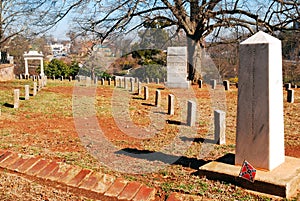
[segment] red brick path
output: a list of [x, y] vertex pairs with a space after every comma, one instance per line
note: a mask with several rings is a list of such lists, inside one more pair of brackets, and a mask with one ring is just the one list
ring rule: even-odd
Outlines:
[[155, 196], [156, 190], [138, 182], [130, 182], [120, 178], [105, 174], [103, 174], [63, 163], [25, 155], [18, 154], [7, 150], [0, 150], [0, 168], [27, 175], [37, 177], [44, 180], [48, 180], [61, 183], [65, 185], [89, 191], [96, 193], [108, 200], [122, 200], [145, 201], [155, 200]]
[[[124, 179], [86, 169], [60, 162], [57, 162], [28, 155], [20, 154], [7, 150], [0, 150], [0, 169], [5, 169], [18, 174], [25, 176], [37, 177], [38, 178], [45, 181], [57, 182], [64, 185], [86, 191], [98, 195], [104, 200], [121, 200], [144, 201], [151, 201], [156, 199], [155, 195], [156, 189], [147, 186], [141, 183], [133, 181], [128, 181]], [[167, 200], [168, 201], [194, 200], [198, 200], [179, 193], [171, 193]]]

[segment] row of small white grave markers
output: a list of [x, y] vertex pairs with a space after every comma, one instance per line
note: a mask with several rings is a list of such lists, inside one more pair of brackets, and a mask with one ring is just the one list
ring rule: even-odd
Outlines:
[[[226, 114], [224, 111], [219, 110], [215, 110], [214, 113], [214, 126], [215, 124], [214, 133], [214, 139], [216, 143], [220, 144], [224, 144], [226, 143], [225, 136], [226, 124], [225, 120]], [[195, 126], [196, 124], [197, 111], [196, 104], [194, 101], [188, 101], [187, 120], [187, 125], [190, 126]], [[173, 94], [169, 94], [168, 97], [168, 115], [174, 115], [174, 110], [175, 98]], [[155, 106], [159, 108], [161, 101], [161, 95], [160, 90], [156, 90], [155, 97]], [[144, 100], [147, 100], [149, 97], [149, 93], [148, 86], [144, 86]]]
[[[43, 87], [47, 85], [47, 77], [45, 76], [41, 78], [43, 79], [38, 79], [39, 83], [37, 86], [37, 82], [34, 82], [33, 85], [33, 96], [36, 96], [38, 90], [39, 92]], [[19, 108], [20, 93], [20, 89], [14, 89], [14, 108]], [[29, 100], [30, 96], [30, 85], [24, 85], [25, 90], [25, 94], [24, 98], [25, 100]]]
[[[141, 93], [141, 81], [140, 83], [138, 78], [129, 77], [131, 78], [122, 77], [118, 77], [113, 80], [115, 88], [118, 84], [118, 87], [121, 88], [128, 89], [128, 80], [129, 78], [130, 84], [130, 91], [133, 92], [134, 92], [134, 83], [138, 83], [138, 95], [142, 94]], [[294, 102], [294, 90], [291, 89], [291, 84], [289, 83], [285, 85], [287, 92], [287, 102], [292, 103]], [[223, 83], [223, 84], [225, 91], [229, 91], [230, 89], [230, 83], [228, 80], [224, 80]], [[213, 79], [210, 81], [211, 87], [213, 90], [216, 89], [217, 85], [217, 80]], [[198, 80], [198, 82], [199, 88], [203, 88], [203, 82], [202, 80]], [[109, 87], [112, 83], [112, 79], [111, 78], [107, 78]], [[105, 79], [103, 78], [101, 78], [101, 85], [105, 85]], [[98, 77], [95, 77], [94, 82], [94, 84], [98, 84]], [[77, 80], [80, 82], [82, 80], [82, 76], [77, 76]], [[160, 84], [159, 79], [158, 77], [156, 80], [156, 84]], [[146, 84], [149, 84], [149, 78], [146, 78]], [[87, 80], [91, 81], [92, 80], [88, 77], [86, 77], [85, 80]], [[236, 87], [238, 87], [238, 83], [236, 83]], [[70, 76], [70, 82], [72, 78]], [[154, 80], [153, 77], [152, 80]]]

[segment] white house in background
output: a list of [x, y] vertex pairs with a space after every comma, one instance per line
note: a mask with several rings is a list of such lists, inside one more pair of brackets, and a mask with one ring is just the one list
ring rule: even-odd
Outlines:
[[69, 43], [65, 44], [55, 43], [56, 44], [51, 44], [50, 46], [52, 53], [54, 57], [65, 56], [69, 53], [70, 47], [71, 44]]

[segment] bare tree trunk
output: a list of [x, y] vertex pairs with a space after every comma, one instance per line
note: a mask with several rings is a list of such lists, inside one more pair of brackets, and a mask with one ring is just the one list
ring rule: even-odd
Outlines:
[[202, 53], [202, 48], [203, 48], [201, 43], [199, 40], [197, 41], [190, 38], [189, 37], [187, 41], [188, 55], [188, 79], [193, 82], [196, 83], [201, 77], [201, 71], [202, 65], [201, 67]]

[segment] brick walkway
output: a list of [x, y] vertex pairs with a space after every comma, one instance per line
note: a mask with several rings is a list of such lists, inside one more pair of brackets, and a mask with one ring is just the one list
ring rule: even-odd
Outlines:
[[22, 155], [17, 153], [5, 150], [0, 150], [0, 168], [8, 170], [26, 176], [26, 175], [35, 177], [47, 181], [58, 182], [58, 183], [83, 190], [89, 191], [94, 194], [96, 193], [98, 198], [105, 200], [125, 200], [142, 201], [155, 200], [155, 196], [156, 190], [145, 185], [134, 181], [129, 181], [109, 175], [100, 173], [63, 163], [26, 155]]
[[[97, 199], [106, 200], [121, 200], [144, 201], [148, 201], [155, 200], [156, 188], [151, 188], [141, 183], [134, 181], [127, 181], [127, 180], [106, 174], [101, 173], [60, 162], [57, 162], [41, 158], [28, 155], [20, 154], [7, 150], [0, 150], [0, 168], [16, 173], [23, 176], [35, 177], [44, 181], [54, 182], [74, 188], [87, 191], [89, 194], [93, 194]], [[177, 193], [171, 193], [167, 200], [168, 201], [197, 200], [201, 200], [201, 198], [194, 197]]]

